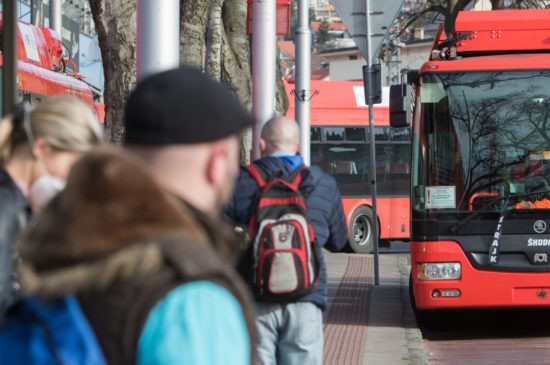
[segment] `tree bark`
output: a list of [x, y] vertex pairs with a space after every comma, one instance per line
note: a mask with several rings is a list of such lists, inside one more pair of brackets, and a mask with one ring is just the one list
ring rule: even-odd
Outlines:
[[135, 1], [129, 0], [90, 0], [89, 2], [97, 33], [101, 51], [105, 81], [104, 95], [105, 105], [105, 141], [117, 144], [121, 144], [124, 134], [123, 119], [123, 111], [126, 100], [136, 79], [136, 8]]
[[223, 0], [212, 0], [210, 8], [206, 42], [206, 72], [219, 81], [221, 80], [221, 65], [223, 61], [222, 54], [222, 50], [225, 36], [222, 21], [222, 8]]
[[[246, 32], [247, 4], [246, 0], [225, 0], [223, 5], [222, 16], [224, 40], [222, 46], [221, 80], [233, 90], [243, 105], [250, 111], [252, 107], [252, 79], [251, 62], [250, 39]], [[244, 165], [250, 163], [250, 152], [252, 148], [252, 129], [248, 129], [241, 134], [241, 164]]]
[[205, 40], [209, 15], [210, 4], [210, 0], [181, 0], [180, 5], [180, 63], [204, 71]]
[[[180, 62], [210, 74], [230, 87], [244, 106], [250, 110], [252, 106], [252, 83], [250, 39], [246, 32], [247, 8], [247, 0], [180, 0]], [[102, 56], [105, 79], [104, 95], [106, 115], [105, 121], [106, 141], [117, 144], [121, 143], [124, 135], [123, 118], [124, 105], [136, 79], [136, 0], [89, 0], [90, 5], [98, 36]], [[252, 145], [251, 129], [242, 133], [241, 144], [241, 163], [245, 164], [249, 162]], [[288, 105], [288, 100], [285, 93], [282, 81], [278, 80], [277, 87], [277, 113], [285, 113]], [[281, 70], [277, 69], [278, 79]]]

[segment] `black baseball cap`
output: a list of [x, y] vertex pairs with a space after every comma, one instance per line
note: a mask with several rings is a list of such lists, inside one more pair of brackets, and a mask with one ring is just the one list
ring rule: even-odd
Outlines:
[[154, 74], [145, 78], [137, 84], [136, 88], [130, 95], [126, 103], [124, 120], [125, 128], [125, 144], [159, 145], [172, 144], [191, 144], [215, 141], [238, 133], [254, 124], [255, 119], [242, 105], [231, 90], [221, 83], [195, 69], [183, 66], [178, 68]]

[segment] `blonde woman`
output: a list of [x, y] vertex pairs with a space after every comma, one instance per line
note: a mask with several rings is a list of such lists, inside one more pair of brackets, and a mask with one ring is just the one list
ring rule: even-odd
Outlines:
[[63, 188], [65, 179], [73, 163], [85, 152], [102, 141], [102, 133], [100, 125], [89, 107], [77, 98], [69, 96], [54, 96], [38, 104], [32, 111], [25, 106], [12, 116], [7, 117], [0, 121], [0, 315], [15, 298], [16, 286], [13, 276], [13, 268], [15, 252], [15, 242], [34, 212], [38, 211], [52, 196]]

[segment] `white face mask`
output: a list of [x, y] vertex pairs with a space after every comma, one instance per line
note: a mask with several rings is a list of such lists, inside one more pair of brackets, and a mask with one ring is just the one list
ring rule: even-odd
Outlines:
[[[44, 175], [40, 177], [31, 185], [29, 193], [32, 204], [34, 209], [40, 210], [56, 195], [63, 190], [66, 184], [65, 180], [50, 174], [44, 161], [40, 156], [36, 156], [38, 163], [43, 171]], [[27, 103], [23, 103], [23, 126], [31, 147], [31, 149], [35, 140], [30, 123], [30, 105]]]
[[32, 202], [35, 209], [40, 209], [44, 207], [54, 196], [64, 189], [66, 182], [61, 178], [46, 174], [37, 179], [32, 185], [30, 189], [30, 198]]

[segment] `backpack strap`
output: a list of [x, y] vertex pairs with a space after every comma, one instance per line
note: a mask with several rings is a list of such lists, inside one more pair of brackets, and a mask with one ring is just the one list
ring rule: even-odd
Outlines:
[[283, 177], [282, 176], [282, 181], [291, 188], [295, 191], [299, 191], [299, 187], [303, 179], [303, 172], [305, 171], [305, 167], [306, 166], [302, 165], [301, 166], [292, 171], [291, 173]]
[[252, 177], [257, 183], [260, 187], [263, 187], [266, 183], [265, 179], [262, 172], [260, 172], [260, 169], [253, 163], [250, 164], [246, 166], [246, 168], [249, 173]]
[[303, 173], [306, 169], [304, 165], [300, 166], [288, 174], [279, 176], [274, 174], [268, 177], [267, 178], [265, 174], [255, 163], [252, 163], [248, 165], [247, 164], [246, 169], [262, 190], [266, 190], [269, 183], [274, 183], [278, 180], [289, 187], [295, 191], [298, 191], [303, 178]]

